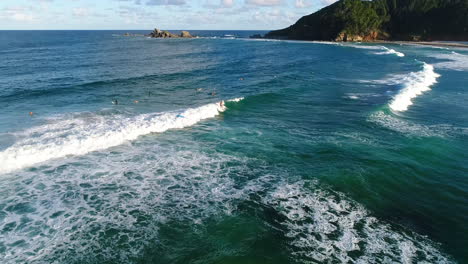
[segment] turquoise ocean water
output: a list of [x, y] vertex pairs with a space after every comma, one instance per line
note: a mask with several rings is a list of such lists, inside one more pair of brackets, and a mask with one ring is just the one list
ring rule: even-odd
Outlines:
[[257, 32], [233, 31], [199, 31], [199, 39], [149, 39], [145, 37], [123, 37], [120, 31], [0, 31], [0, 263], [408, 263], [468, 263], [468, 154], [468, 51], [464, 49], [363, 43], [348, 44], [255, 40], [244, 38]]

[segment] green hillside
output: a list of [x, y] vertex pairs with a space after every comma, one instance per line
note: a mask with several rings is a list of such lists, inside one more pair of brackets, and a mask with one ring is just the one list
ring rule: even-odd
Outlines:
[[264, 37], [269, 38], [278, 38], [308, 40], [367, 41], [388, 39], [395, 40], [468, 40], [468, 0], [375, 0], [371, 1], [357, 0], [341, 0], [310, 15], [302, 17], [293, 25], [284, 29], [270, 32]]

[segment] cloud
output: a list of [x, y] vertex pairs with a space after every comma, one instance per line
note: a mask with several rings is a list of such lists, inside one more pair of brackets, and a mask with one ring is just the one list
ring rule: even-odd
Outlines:
[[253, 16], [251, 22], [257, 24], [261, 25], [265, 27], [280, 27], [284, 25], [289, 25], [293, 23], [297, 20], [297, 16], [293, 13], [289, 11], [285, 11], [281, 9], [276, 9], [265, 11], [256, 11]]
[[25, 7], [19, 6], [17, 7], [10, 7], [0, 10], [0, 18], [2, 18], [19, 22], [31, 22], [35, 20], [35, 16], [31, 13], [32, 9], [31, 7]]
[[72, 13], [74, 17], [86, 17], [90, 15], [91, 11], [89, 8], [82, 7], [72, 8]]
[[150, 0], [146, 2], [146, 5], [184, 5], [186, 4], [186, 0]]
[[205, 3], [201, 6], [208, 9], [223, 9], [230, 8], [234, 7], [236, 3], [235, 0], [205, 0]]
[[309, 1], [305, 0], [296, 0], [295, 3], [295, 7], [298, 8], [303, 8], [310, 7], [311, 5], [311, 3]]
[[123, 19], [125, 24], [134, 24], [132, 25], [144, 24], [148, 22], [149, 21], [155, 21], [158, 17], [156, 13], [147, 11], [145, 8], [137, 7], [131, 7], [121, 6], [119, 9], [118, 13]]
[[320, 0], [321, 3], [328, 6], [329, 5], [334, 3], [338, 1], [339, 0]]
[[283, 0], [246, 0], [245, 3], [249, 5], [264, 6], [274, 6], [281, 5], [283, 2]]
[[232, 7], [234, 4], [234, 0], [221, 0], [221, 2], [222, 6], [227, 7]]

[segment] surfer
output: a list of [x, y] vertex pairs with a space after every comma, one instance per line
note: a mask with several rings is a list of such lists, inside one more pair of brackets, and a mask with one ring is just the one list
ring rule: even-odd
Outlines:
[[134, 103], [137, 104], [140, 102], [138, 100], [134, 100]]
[[35, 114], [33, 112], [29, 112], [29, 115], [32, 116]]
[[118, 100], [114, 99], [112, 100], [112, 104], [117, 105], [119, 104]]
[[212, 96], [216, 96], [216, 92], [213, 91], [211, 94]]
[[221, 101], [220, 101], [219, 105], [220, 103], [220, 107], [224, 107], [224, 100], [223, 100]]

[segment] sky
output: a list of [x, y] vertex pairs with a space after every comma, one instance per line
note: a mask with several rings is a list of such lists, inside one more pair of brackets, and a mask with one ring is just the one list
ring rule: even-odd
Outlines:
[[292, 24], [304, 15], [310, 14], [336, 1], [337, 0], [0, 0], [0, 30], [42, 30], [65, 29], [75, 30], [82, 29], [96, 30], [101, 29], [152, 29], [157, 27], [161, 29], [214, 30], [267, 30], [283, 28]]

